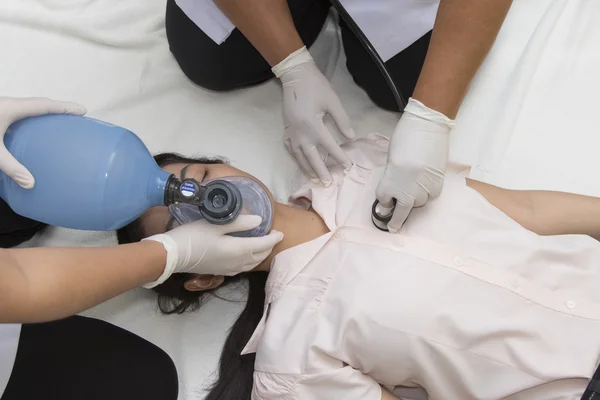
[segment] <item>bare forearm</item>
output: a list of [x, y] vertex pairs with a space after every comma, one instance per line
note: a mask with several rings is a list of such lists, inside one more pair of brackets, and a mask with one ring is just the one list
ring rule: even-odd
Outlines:
[[274, 66], [304, 45], [294, 25], [288, 5], [286, 0], [216, 0], [215, 2], [218, 6], [261, 54], [271, 66]]
[[0, 250], [0, 323], [19, 322], [39, 322], [62, 318], [82, 311], [111, 298], [128, 290], [157, 279], [163, 271], [166, 261], [166, 251], [160, 243], [143, 241], [135, 244], [100, 248], [43, 248]]
[[427, 56], [414, 92], [413, 97], [429, 107], [442, 113], [451, 118], [455, 118], [470, 83], [493, 44], [513, 0], [441, 0]]
[[527, 229], [541, 235], [580, 234], [585, 234], [600, 240], [600, 198], [591, 197], [561, 192], [541, 191], [515, 191], [504, 189], [473, 180], [468, 180], [468, 185], [483, 195], [490, 203]]

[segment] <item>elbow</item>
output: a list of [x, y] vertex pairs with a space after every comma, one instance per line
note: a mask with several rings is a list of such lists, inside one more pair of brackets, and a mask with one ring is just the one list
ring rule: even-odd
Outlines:
[[520, 225], [527, 230], [540, 235], [547, 235], [547, 230], [539, 217], [539, 213], [530, 194], [526, 192], [515, 192], [514, 193], [513, 215], [509, 215]]
[[515, 207], [517, 215], [515, 219], [519, 224], [527, 230], [541, 236], [551, 236], [565, 233], [561, 227], [560, 220], [555, 215], [555, 210], [551, 209], [542, 201], [530, 192], [518, 192], [519, 194]]

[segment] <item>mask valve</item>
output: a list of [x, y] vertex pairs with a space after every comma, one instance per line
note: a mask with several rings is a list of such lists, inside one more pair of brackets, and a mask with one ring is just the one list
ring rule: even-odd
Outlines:
[[232, 236], [251, 237], [265, 236], [270, 230], [273, 218], [273, 209], [270, 197], [264, 188], [255, 180], [245, 177], [231, 176], [200, 183], [193, 179], [185, 179], [180, 182], [175, 178], [168, 190], [168, 197], [165, 202], [171, 214], [179, 224], [185, 224], [202, 219], [207, 220], [210, 224], [223, 225], [233, 222], [241, 214], [259, 215], [262, 219], [261, 225], [248, 231], [231, 233]]
[[211, 223], [221, 225], [232, 222], [240, 213], [242, 206], [242, 195], [236, 186], [226, 181], [219, 180], [219, 181], [210, 182], [206, 184], [202, 198], [200, 210], [205, 219]]

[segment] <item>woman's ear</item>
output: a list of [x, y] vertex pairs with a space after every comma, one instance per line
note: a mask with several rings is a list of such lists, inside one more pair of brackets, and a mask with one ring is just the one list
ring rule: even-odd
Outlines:
[[210, 290], [219, 287], [224, 281], [224, 276], [214, 275], [198, 275], [184, 282], [184, 288], [188, 291], [201, 291]]

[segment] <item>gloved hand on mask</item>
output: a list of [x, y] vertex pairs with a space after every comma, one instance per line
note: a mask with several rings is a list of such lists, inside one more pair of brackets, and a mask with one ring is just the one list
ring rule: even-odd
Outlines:
[[250, 215], [240, 215], [233, 222], [223, 225], [214, 225], [202, 219], [176, 228], [168, 232], [148, 237], [142, 240], [150, 240], [162, 243], [167, 252], [167, 261], [164, 272], [157, 281], [144, 286], [150, 289], [164, 282], [174, 273], [191, 273], [207, 275], [219, 275], [230, 276], [249, 271], [257, 266], [269, 256], [274, 246], [283, 239], [283, 233], [273, 230], [266, 236], [249, 238], [228, 236], [229, 233], [246, 231], [258, 227], [261, 223], [261, 217]]
[[386, 169], [376, 191], [377, 198], [382, 206], [391, 208], [395, 198], [396, 202], [395, 209], [388, 226], [390, 232], [395, 233], [402, 227], [413, 207], [421, 207], [430, 199], [439, 196], [442, 190], [449, 150], [449, 134], [454, 125], [454, 121], [440, 113], [411, 98], [408, 102], [392, 137], [390, 144]]
[[332, 177], [319, 153], [319, 146], [326, 151], [341, 165], [345, 168], [350, 168], [352, 163], [323, 122], [323, 118], [328, 114], [333, 118], [339, 130], [347, 139], [352, 140], [356, 137], [348, 117], [338, 97], [325, 76], [320, 72], [306, 47], [302, 47], [271, 69], [281, 81], [283, 86], [283, 111], [285, 127], [285, 146], [298, 163], [307, 176], [314, 180], [319, 179], [326, 185], [332, 184]]

